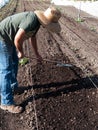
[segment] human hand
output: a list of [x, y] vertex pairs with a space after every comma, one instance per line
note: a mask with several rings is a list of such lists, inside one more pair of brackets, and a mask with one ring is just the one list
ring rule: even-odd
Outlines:
[[41, 63], [43, 59], [41, 55], [39, 54], [37, 54], [37, 62], [40, 63]]
[[24, 56], [25, 55], [21, 52], [18, 52], [18, 58], [23, 58]]

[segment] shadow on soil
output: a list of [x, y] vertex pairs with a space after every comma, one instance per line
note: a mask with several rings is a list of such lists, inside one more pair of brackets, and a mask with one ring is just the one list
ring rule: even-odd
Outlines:
[[[97, 87], [98, 83], [98, 77], [96, 74], [95, 76], [82, 78], [78, 79], [74, 79], [70, 81], [62, 82], [56, 82], [47, 84], [43, 84], [42, 86], [42, 84], [25, 87], [22, 87], [21, 89], [22, 91], [20, 92], [25, 92], [23, 91], [28, 90], [32, 89], [30, 90], [45, 88], [54, 88], [53, 91], [50, 91], [39, 94], [32, 95], [22, 102], [20, 105], [24, 107], [25, 110], [26, 105], [27, 107], [28, 102], [32, 101], [34, 99], [36, 100], [42, 98], [56, 97], [62, 94], [63, 92], [63, 94], [67, 94], [71, 92], [74, 92], [79, 90], [86, 89], [95, 88], [95, 86], [94, 85], [95, 84]], [[92, 80], [93, 82], [92, 81], [91, 83], [90, 79]], [[94, 82], [94, 84], [93, 85], [93, 83]]]

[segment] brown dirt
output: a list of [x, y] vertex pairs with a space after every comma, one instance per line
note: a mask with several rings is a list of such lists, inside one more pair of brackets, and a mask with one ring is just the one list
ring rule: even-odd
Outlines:
[[[62, 29], [60, 35], [49, 33], [45, 28], [41, 27], [37, 35], [38, 47], [39, 51], [43, 58], [49, 59], [52, 61], [60, 61], [64, 63], [67, 63], [75, 65], [71, 68], [65, 67], [60, 67], [55, 64], [57, 63], [47, 62], [45, 61], [41, 64], [37, 63], [34, 53], [27, 41], [24, 43], [24, 47], [25, 55], [29, 57], [29, 63], [23, 66], [19, 66], [19, 70], [18, 77], [20, 92], [14, 96], [16, 103], [24, 107], [24, 111], [20, 114], [13, 114], [0, 110], [0, 115], [1, 119], [0, 126], [0, 130], [98, 130], [98, 91], [97, 87], [98, 83], [98, 75], [97, 77], [98, 69], [98, 44], [98, 19], [91, 16], [81, 11], [81, 17], [85, 21], [80, 23], [76, 22], [78, 14], [78, 10], [72, 7], [59, 6], [62, 12], [62, 19], [61, 17], [60, 22]], [[16, 8], [9, 14], [17, 13], [22, 11], [26, 11], [38, 9], [44, 10], [50, 5], [49, 1], [44, 1], [22, 0], [18, 0], [16, 4]]]

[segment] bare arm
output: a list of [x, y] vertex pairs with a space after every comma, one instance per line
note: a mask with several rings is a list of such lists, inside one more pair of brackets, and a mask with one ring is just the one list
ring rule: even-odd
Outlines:
[[19, 58], [23, 57], [24, 53], [23, 55], [23, 48], [22, 47], [25, 36], [25, 31], [24, 30], [20, 28], [15, 36], [14, 41], [14, 43], [18, 52], [18, 56]]
[[38, 51], [37, 43], [36, 36], [30, 38], [30, 42], [33, 48], [36, 55], [37, 56], [39, 54]]
[[42, 60], [42, 58], [40, 54], [39, 55], [37, 43], [36, 36], [33, 36], [29, 39], [33, 49], [34, 49], [35, 54], [37, 57], [39, 62], [40, 61]]

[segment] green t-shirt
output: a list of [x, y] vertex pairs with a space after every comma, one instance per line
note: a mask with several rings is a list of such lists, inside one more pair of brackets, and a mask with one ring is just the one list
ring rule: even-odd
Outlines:
[[10, 16], [6, 18], [2, 21], [0, 23], [0, 40], [2, 40], [8, 43], [12, 43], [14, 42], [14, 38], [19, 28], [21, 28], [25, 30], [27, 36], [29, 37], [33, 35], [35, 35], [38, 30], [40, 26], [40, 24], [37, 17], [35, 13], [31, 12], [23, 12], [21, 13], [20, 13]]

